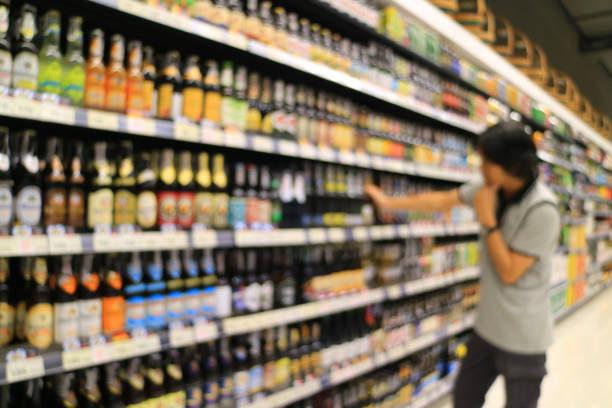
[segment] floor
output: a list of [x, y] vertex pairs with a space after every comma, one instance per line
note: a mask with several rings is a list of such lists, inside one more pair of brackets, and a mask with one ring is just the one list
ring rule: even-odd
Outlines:
[[[609, 288], [591, 301], [561, 321], [555, 328], [555, 341], [548, 353], [548, 374], [544, 381], [540, 401], [538, 408], [599, 408], [612, 407], [612, 391], [610, 371], [612, 366], [612, 288]], [[484, 408], [503, 408], [505, 401], [503, 380], [499, 377], [487, 395]], [[452, 408], [452, 403], [449, 397], [445, 397], [429, 408]]]

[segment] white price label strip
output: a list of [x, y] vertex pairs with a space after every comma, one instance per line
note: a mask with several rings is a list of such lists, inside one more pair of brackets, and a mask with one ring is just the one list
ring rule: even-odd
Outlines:
[[3, 256], [11, 256], [15, 253], [16, 249], [15, 240], [13, 237], [0, 237], [0, 255]]
[[278, 143], [278, 147], [279, 153], [286, 156], [295, 157], [298, 153], [298, 145], [296, 142], [287, 140], [279, 140]]
[[172, 347], [181, 347], [195, 343], [195, 333], [192, 327], [177, 327], [175, 328], [171, 328], [169, 332], [169, 342]]
[[70, 351], [66, 351], [62, 352], [62, 366], [65, 371], [70, 371], [90, 366], [94, 364], [94, 356], [91, 348], [86, 347], [81, 349]]
[[36, 356], [13, 362], [7, 362], [6, 367], [6, 379], [8, 383], [12, 383], [28, 379], [40, 377], [44, 376], [44, 362], [42, 356]]
[[155, 120], [151, 119], [127, 116], [127, 129], [129, 133], [144, 135], [155, 135]]
[[131, 339], [125, 339], [127, 340], [114, 341], [106, 345], [110, 350], [111, 355], [113, 360], [121, 360], [129, 358], [134, 356], [136, 352], [134, 341]]
[[218, 242], [217, 233], [213, 230], [205, 230], [201, 231], [194, 231], [192, 234], [192, 243], [195, 248], [212, 248], [216, 246]]
[[336, 243], [345, 242], [346, 240], [346, 235], [344, 230], [340, 228], [330, 228], [328, 229], [328, 233], [329, 241], [332, 242]]
[[368, 231], [366, 227], [355, 227], [352, 232], [354, 240], [359, 241], [366, 241], [368, 237]]
[[200, 141], [201, 134], [200, 127], [194, 124], [178, 122], [174, 124], [174, 138], [178, 140], [190, 141], [191, 142], [196, 142]]
[[311, 244], [316, 244], [325, 243], [326, 241], [326, 233], [325, 229], [321, 228], [313, 228], [308, 231], [309, 235], [309, 240]]
[[135, 351], [137, 353], [140, 355], [145, 355], [160, 351], [161, 351], [161, 341], [158, 335], [154, 334], [152, 334], [145, 336], [141, 337], [137, 337], [132, 340], [134, 345]]
[[96, 110], [87, 110], [87, 123], [88, 127], [107, 130], [116, 131], [119, 129], [118, 115], [114, 113], [105, 112]]
[[82, 253], [82, 240], [80, 235], [74, 234], [70, 234], [68, 235], [53, 235], [49, 236], [49, 252], [52, 254], [67, 254]]
[[15, 245], [15, 254], [20, 255], [29, 255], [44, 254], [48, 253], [48, 241], [46, 235], [36, 235], [38, 236], [20, 237], [14, 237]]
[[347, 151], [342, 150], [339, 154], [339, 159], [341, 163], [349, 165], [354, 165], [356, 161], [356, 157], [354, 153]]
[[13, 103], [15, 111], [15, 115], [19, 117], [25, 118], [36, 119], [40, 119], [42, 115], [42, 103], [34, 101], [24, 98], [13, 98]]
[[301, 157], [311, 159], [316, 159], [317, 157], [317, 148], [311, 144], [309, 143], [300, 143], [299, 148], [299, 152]]
[[269, 137], [254, 135], [252, 141], [254, 150], [264, 152], [273, 152], [274, 148], [274, 144], [273, 140]]
[[247, 138], [243, 131], [236, 130], [227, 130], [225, 134], [225, 145], [231, 147], [239, 148], [243, 148], [243, 149], [247, 147]]
[[216, 323], [206, 322], [196, 322], [194, 326], [195, 336], [195, 340], [198, 342], [203, 342], [215, 339], [219, 337], [218, 329]]
[[219, 129], [212, 128], [203, 126], [201, 128], [201, 141], [209, 144], [218, 146], [223, 144], [224, 137], [224, 133]]
[[49, 122], [60, 123], [68, 125], [74, 125], [76, 121], [76, 112], [74, 108], [66, 106], [52, 104], [50, 103], [42, 104], [41, 120], [42, 119]]

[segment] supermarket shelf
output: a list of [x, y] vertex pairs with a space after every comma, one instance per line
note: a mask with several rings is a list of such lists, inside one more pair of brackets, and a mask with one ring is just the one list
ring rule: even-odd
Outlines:
[[603, 231], [599, 232], [590, 234], [587, 238], [587, 240], [592, 241], [606, 239], [612, 239], [612, 231]]
[[609, 201], [601, 197], [596, 195], [579, 192], [573, 192], [565, 187], [549, 184], [549, 188], [554, 192], [562, 194], [567, 195], [583, 200], [596, 201], [598, 202], [609, 203]]
[[597, 211], [593, 213], [594, 216], [598, 218], [612, 218], [612, 211]]
[[465, 182], [475, 178], [477, 174], [461, 169], [443, 168], [436, 166], [405, 161], [400, 159], [340, 150], [261, 135], [247, 134], [238, 131], [228, 132], [203, 127], [196, 124], [182, 121], [169, 121], [138, 117], [90, 109], [84, 109], [16, 98], [0, 96], [0, 116], [27, 119], [93, 129], [166, 139], [173, 139], [187, 142], [255, 151], [280, 155], [348, 165], [428, 178], [459, 182]]
[[416, 237], [470, 235], [477, 234], [480, 228], [476, 222], [458, 224], [438, 224], [414, 225], [402, 224], [341, 228], [309, 228], [279, 229], [267, 231], [254, 230], [234, 231], [215, 230], [119, 233], [68, 234], [64, 235], [42, 235], [6, 237], [0, 237], [0, 256], [4, 257], [90, 253], [146, 251], [194, 248], [251, 247], [288, 246], [350, 242], [373, 241]]
[[429, 406], [452, 391], [457, 374], [458, 376], [459, 369], [454, 369], [456, 370], [439, 381], [429, 389], [417, 395], [405, 408], [425, 408]]
[[563, 216], [565, 217], [561, 217], [561, 223], [565, 225], [569, 225], [573, 226], [578, 225], [583, 225], [587, 223], [587, 217], [579, 217], [577, 218], [569, 216]]
[[383, 89], [372, 83], [365, 82], [342, 72], [283, 51], [254, 40], [249, 40], [244, 35], [233, 33], [221, 28], [164, 10], [146, 5], [135, 0], [89, 0], [91, 1], [143, 19], [202, 37], [215, 42], [226, 44], [230, 46], [307, 73], [380, 100], [406, 109], [421, 115], [472, 133], [478, 133], [485, 129], [487, 125], [474, 122], [467, 118], [432, 107], [411, 97], [405, 96]]
[[609, 280], [593, 292], [576, 302], [567, 308], [564, 309], [555, 315], [554, 318], [555, 322], [558, 322], [566, 317], [584, 305], [607, 289], [612, 285], [612, 280]]
[[502, 78], [515, 86], [534, 100], [542, 104], [562, 120], [570, 125], [576, 132], [580, 133], [604, 149], [608, 154], [612, 153], [612, 142], [607, 140], [567, 108], [538, 86], [491, 48], [470, 33], [463, 27], [426, 0], [384, 0], [388, 4], [392, 4], [412, 15], [447, 39], [471, 61], [488, 70], [497, 74]]
[[[197, 320], [190, 326], [177, 325], [166, 331], [138, 336], [95, 346], [88, 346], [68, 351], [49, 351], [39, 354], [32, 352], [30, 357], [24, 360], [14, 362], [0, 363], [0, 385], [21, 381], [27, 379], [79, 369], [148, 354], [159, 351], [208, 341], [223, 337], [261, 330], [283, 324], [289, 324], [357, 308], [391, 299], [397, 299], [396, 295], [409, 296], [452, 285], [461, 282], [475, 279], [479, 276], [478, 268], [466, 268], [441, 277], [432, 277], [397, 285], [371, 290], [361, 293], [279, 309], [215, 321]], [[323, 384], [338, 383], [346, 376], [356, 376], [360, 370], [370, 367], [367, 371], [389, 363], [428, 346], [443, 338], [470, 327], [473, 322], [473, 316], [468, 320], [464, 320], [456, 324], [416, 338], [399, 350], [391, 351], [369, 364], [345, 369], [322, 382]]]

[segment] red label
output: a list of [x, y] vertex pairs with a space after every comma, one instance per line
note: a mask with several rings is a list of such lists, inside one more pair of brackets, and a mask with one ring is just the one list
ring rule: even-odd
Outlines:
[[178, 196], [177, 192], [162, 191], [158, 193], [158, 225], [171, 224], [175, 224], [177, 221], [177, 206]]

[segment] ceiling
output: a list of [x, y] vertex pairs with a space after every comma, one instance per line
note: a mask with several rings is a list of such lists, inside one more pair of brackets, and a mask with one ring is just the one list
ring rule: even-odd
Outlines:
[[494, 14], [507, 18], [516, 29], [523, 32], [532, 40], [541, 45], [547, 55], [549, 65], [569, 75], [577, 85], [581, 94], [591, 101], [594, 108], [612, 118], [612, 45], [612, 0], [487, 0], [487, 4]]

